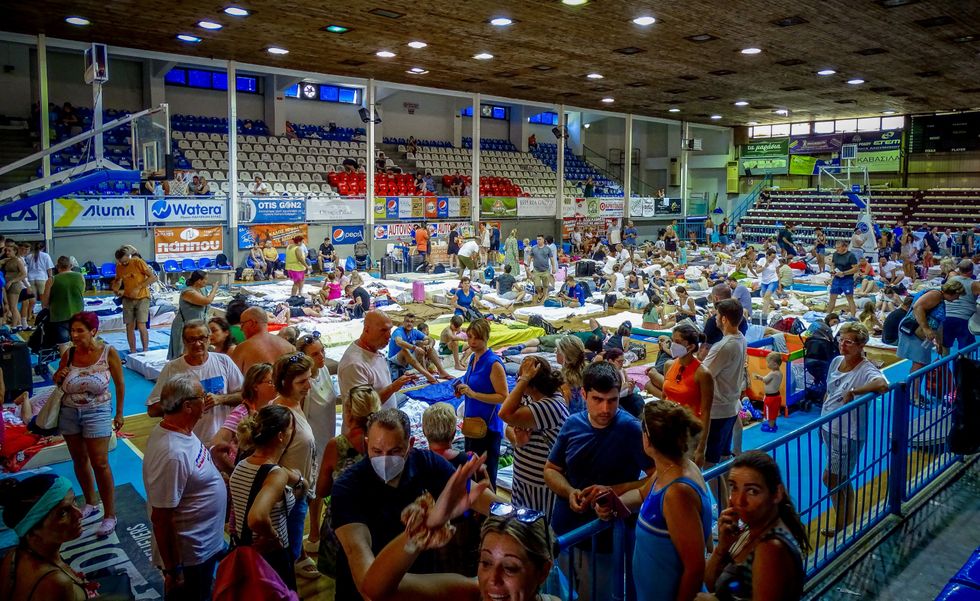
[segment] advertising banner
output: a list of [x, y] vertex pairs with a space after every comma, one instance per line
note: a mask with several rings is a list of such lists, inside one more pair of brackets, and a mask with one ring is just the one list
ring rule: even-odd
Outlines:
[[[373, 236], [375, 240], [388, 240], [395, 241], [401, 239], [407, 240], [410, 239], [412, 230], [415, 224], [411, 223], [392, 223], [388, 224], [378, 224], [373, 227]], [[470, 229], [470, 222], [460, 221], [462, 222], [441, 222], [428, 224], [435, 230], [433, 234], [433, 238], [447, 237], [452, 225], [456, 225], [460, 229], [461, 233]]]
[[789, 154], [789, 138], [775, 138], [751, 142], [739, 147], [739, 158], [746, 159], [776, 157], [784, 157]]
[[[421, 199], [414, 197], [398, 197], [398, 217], [401, 219], [408, 219], [421, 218], [422, 216], [421, 205], [422, 207]], [[416, 203], [418, 206], [418, 210], [416, 210]]]
[[285, 248], [295, 236], [300, 235], [309, 241], [308, 232], [308, 226], [304, 224], [261, 224], [259, 225], [238, 225], [238, 249], [248, 249], [256, 245], [263, 246], [267, 240], [271, 240], [275, 248]]
[[[841, 152], [842, 138], [841, 134], [818, 134], [795, 138], [791, 138], [789, 145], [789, 155], [826, 154]], [[791, 174], [792, 172], [792, 163], [791, 161]]]
[[[451, 199], [447, 197], [437, 197], [437, 210], [436, 219], [442, 219], [449, 218], [451, 210], [450, 205]], [[458, 198], [457, 203], [456, 216], [458, 216]]]
[[155, 260], [161, 262], [172, 259], [179, 261], [186, 258], [198, 259], [207, 257], [212, 259], [218, 254], [223, 252], [223, 226], [209, 226], [207, 227], [162, 227], [154, 228], [154, 238]]
[[481, 210], [480, 214], [481, 218], [490, 217], [518, 217], [517, 199], [514, 197], [481, 197]]
[[563, 218], [578, 217], [587, 217], [590, 213], [590, 204], [592, 207], [592, 216], [597, 216], [598, 212], [598, 204], [594, 198], [588, 199], [581, 197], [570, 197], [566, 196], [563, 200], [562, 211]]
[[901, 163], [901, 152], [898, 148], [891, 150], [877, 150], [865, 152], [859, 150], [856, 159], [851, 162], [856, 167], [866, 167], [869, 172], [895, 172], [899, 171]]
[[242, 199], [240, 218], [242, 222], [251, 223], [297, 223], [305, 221], [305, 200], [298, 198], [253, 197]]
[[621, 218], [624, 216], [625, 202], [624, 198], [601, 198], [597, 199], [587, 199], [591, 201], [594, 200], [598, 200], [598, 216], [605, 217], [614, 217]]
[[601, 236], [605, 236], [605, 221], [601, 218], [577, 217], [566, 217], [562, 219], [562, 235], [563, 239], [567, 239], [575, 227], [580, 227], [584, 229], [593, 229]]
[[768, 172], [777, 175], [785, 175], [788, 171], [788, 158], [785, 156], [780, 157], [740, 159], [739, 164], [740, 171], [744, 174], [747, 169], [753, 175], [762, 175]]
[[796, 175], [811, 175], [815, 172], [818, 159], [814, 156], [800, 155], [790, 155], [789, 160], [789, 174]]
[[364, 240], [364, 226], [360, 225], [355, 226], [351, 225], [339, 225], [331, 228], [331, 240], [334, 245], [350, 245]]
[[682, 199], [678, 198], [665, 198], [667, 197], [654, 199], [655, 209], [655, 215], [659, 217], [665, 216], [674, 217], [682, 215]]
[[29, 233], [40, 232], [40, 222], [37, 211], [39, 207], [29, 207], [7, 215], [0, 216], [0, 233], [6, 234], [15, 233]]
[[306, 202], [306, 221], [363, 221], [366, 217], [364, 199], [355, 199], [320, 197], [309, 197]]
[[227, 218], [226, 199], [209, 197], [193, 197], [189, 198], [160, 198], [147, 200], [150, 206], [149, 217], [150, 223], [177, 223], [200, 222], [224, 222]]
[[103, 198], [60, 198], [53, 201], [53, 213], [54, 227], [61, 229], [104, 229], [108, 227], [141, 227], [146, 225], [146, 203], [143, 197], [107, 197]]
[[554, 218], [556, 211], [556, 202], [554, 197], [537, 198], [535, 197], [517, 197], [517, 215], [520, 217], [547, 217]]
[[845, 135], [844, 143], [849, 144], [857, 144], [859, 154], [863, 152], [879, 152], [891, 150], [900, 150], [902, 142], [902, 130], [887, 130], [889, 131], [864, 132], [849, 134]]
[[437, 206], [439, 201], [436, 197], [426, 197], [423, 199], [424, 207], [424, 215], [425, 219], [429, 220], [438, 218], [438, 210]]

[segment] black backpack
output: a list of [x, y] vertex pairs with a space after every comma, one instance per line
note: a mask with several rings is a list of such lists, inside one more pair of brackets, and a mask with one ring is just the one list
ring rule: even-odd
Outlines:
[[539, 327], [543, 329], [547, 335], [553, 335], [559, 333], [559, 330], [538, 314], [531, 314], [528, 319], [528, 326]]

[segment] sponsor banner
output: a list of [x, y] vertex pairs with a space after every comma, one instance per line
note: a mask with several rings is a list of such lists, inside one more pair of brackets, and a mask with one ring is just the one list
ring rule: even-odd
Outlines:
[[[437, 197], [437, 210], [436, 219], [445, 219], [450, 217], [450, 204], [452, 199], [445, 197]], [[458, 217], [458, 197], [456, 200], [456, 214]]]
[[898, 148], [891, 150], [880, 150], [865, 152], [859, 151], [856, 158], [852, 161], [852, 165], [856, 167], [866, 167], [869, 172], [895, 172], [899, 171], [901, 163], [901, 152]]
[[818, 159], [814, 156], [800, 155], [790, 155], [789, 160], [789, 174], [794, 175], [811, 175], [815, 172]]
[[437, 197], [424, 197], [423, 202], [424, 206], [423, 210], [425, 219], [438, 219], [438, 212], [437, 207], [439, 200]]
[[225, 222], [227, 218], [226, 202], [225, 198], [201, 197], [192, 198], [160, 198], [146, 200], [149, 204], [149, 222], [154, 223]]
[[471, 197], [459, 197], [459, 210], [458, 214], [454, 214], [452, 210], [452, 205], [450, 205], [450, 212], [449, 217], [454, 218], [458, 217], [463, 218], [468, 218], [472, 216], [473, 212], [472, 201]]
[[682, 198], [664, 198], [654, 198], [654, 204], [655, 214], [657, 217], [666, 216], [680, 216], [682, 213]]
[[902, 130], [887, 130], [889, 131], [867, 132], [863, 132], [850, 134], [846, 134], [844, 140], [844, 144], [858, 144], [858, 153], [890, 151], [901, 149], [902, 139]]
[[359, 198], [355, 199], [320, 197], [311, 197], [306, 200], [306, 221], [363, 221], [365, 217], [365, 207], [364, 200]]
[[470, 207], [471, 201], [469, 197], [431, 197], [427, 196], [411, 197], [376, 197], [374, 203], [374, 214], [375, 220], [411, 219], [415, 220], [430, 219], [439, 219], [467, 217], [471, 214]]
[[[401, 239], [407, 240], [411, 238], [413, 229], [416, 224], [410, 223], [391, 223], [387, 224], [378, 224], [373, 227], [373, 238], [376, 240], [391, 240], [393, 241]], [[467, 230], [472, 235], [471, 223], [463, 221], [457, 222], [435, 222], [428, 225], [434, 229], [433, 238], [439, 238], [448, 236], [451, 226], [456, 225], [464, 235]]]
[[598, 200], [598, 216], [605, 217], [615, 217], [620, 218], [624, 216], [625, 202], [623, 198], [601, 198], [597, 199], [587, 199], [591, 201], [594, 200]]
[[205, 258], [213, 258], [218, 254], [223, 252], [223, 226], [209, 226], [207, 227], [174, 227], [154, 228], [154, 238], [155, 260], [160, 262], [172, 259], [179, 261], [186, 258], [196, 259]]
[[[656, 216], [656, 211], [658, 199], [653, 197], [632, 197], [630, 203], [630, 217], [635, 218], [652, 218]], [[663, 201], [668, 199], [659, 199]]]
[[8, 234], [13, 233], [31, 233], [40, 232], [40, 220], [38, 216], [38, 212], [39, 208], [35, 206], [26, 208], [7, 215], [0, 216], [0, 233]]
[[[791, 138], [789, 145], [789, 155], [822, 154], [837, 153], [841, 151], [842, 139], [841, 134], [824, 134], [820, 135], [813, 135], [796, 138]], [[790, 173], [794, 173], [792, 170], [792, 161]]]
[[[411, 219], [417, 216], [414, 209], [415, 201], [415, 197], [398, 197], [398, 212], [397, 217], [401, 219]], [[419, 211], [417, 217], [421, 218], [421, 211]], [[421, 206], [421, 202], [419, 202], [420, 208]]]
[[462, 197], [450, 197], [448, 200], [448, 217], [452, 218], [464, 216], [469, 216], [468, 212], [464, 215], [461, 210]]
[[331, 228], [331, 240], [334, 245], [344, 245], [353, 244], [364, 240], [364, 226], [358, 225], [357, 226], [347, 225], [342, 226], [338, 225]]
[[556, 202], [554, 197], [546, 197], [542, 198], [538, 197], [517, 197], [517, 215], [520, 217], [549, 217], [554, 218], [556, 211]]
[[589, 216], [589, 205], [593, 205], [593, 216], [597, 216], [598, 210], [598, 205], [594, 198], [587, 199], [582, 197], [570, 197], [566, 196], [563, 200], [562, 209], [562, 214], [563, 218], [580, 217], [585, 217]]
[[143, 197], [125, 197], [86, 198], [60, 198], [53, 201], [53, 219], [55, 228], [64, 229], [104, 229], [108, 227], [141, 227], [146, 225], [146, 203]]
[[300, 235], [309, 240], [307, 224], [259, 224], [255, 225], [238, 225], [238, 249], [248, 249], [256, 245], [263, 246], [267, 240], [271, 240], [274, 247], [281, 248], [287, 247], [295, 236]]
[[580, 227], [584, 229], [593, 229], [601, 236], [605, 236], [605, 221], [601, 218], [593, 218], [581, 217], [564, 217], [562, 220], [562, 235], [563, 239], [567, 239], [575, 227]]
[[743, 159], [766, 157], [786, 157], [789, 153], [789, 138], [775, 138], [751, 142], [739, 147], [739, 157]]
[[740, 159], [739, 164], [740, 172], [744, 174], [746, 169], [750, 170], [754, 176], [764, 175], [767, 172], [777, 175], [784, 175], [788, 173], [788, 156], [781, 157], [765, 157], [745, 159]]
[[490, 217], [517, 217], [518, 213], [517, 204], [517, 199], [514, 197], [481, 197], [481, 209], [480, 214], [481, 218]]
[[252, 223], [299, 223], [305, 221], [305, 200], [300, 198], [252, 197], [242, 199], [241, 205], [244, 215], [243, 222]]

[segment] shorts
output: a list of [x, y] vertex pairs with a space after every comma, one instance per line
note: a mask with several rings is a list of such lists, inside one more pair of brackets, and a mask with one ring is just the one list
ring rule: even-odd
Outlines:
[[977, 340], [976, 336], [970, 332], [968, 325], [970, 320], [960, 318], [947, 316], [942, 326], [942, 335], [944, 347], [952, 348], [954, 344], [958, 342], [960, 350]]
[[766, 394], [763, 399], [764, 407], [764, 419], [768, 421], [773, 421], [777, 418], [782, 407], [782, 399], [781, 394]]
[[552, 335], [544, 335], [539, 338], [540, 344], [539, 346], [542, 351], [547, 352], [554, 352], [557, 346], [558, 341], [566, 335], [564, 334], [556, 334]]
[[705, 461], [714, 464], [720, 463], [724, 459], [731, 455], [732, 451], [733, 430], [738, 415], [727, 418], [710, 419], [710, 428], [705, 449]]
[[531, 279], [537, 291], [543, 291], [550, 292], [554, 283], [554, 279], [551, 273], [546, 271], [533, 271], [531, 274]]
[[125, 324], [130, 324], [134, 323], [139, 324], [146, 323], [149, 318], [150, 298], [136, 299], [124, 298], [122, 303], [123, 313], [123, 320]]
[[792, 245], [785, 243], [780, 242], [779, 244], [780, 248], [790, 255], [795, 255], [797, 251]]
[[778, 280], [767, 284], [764, 283], [760, 284], [759, 292], [760, 296], [762, 296], [768, 293], [775, 293], [778, 288]]
[[935, 347], [931, 344], [927, 346], [922, 345], [924, 340], [913, 334], [908, 334], [900, 331], [896, 353], [899, 358], [906, 359], [919, 364], [925, 365], [932, 362]]
[[475, 262], [472, 257], [468, 257], [460, 255], [458, 255], [458, 260], [461, 267], [466, 269], [475, 270], [476, 266]]
[[76, 407], [61, 406], [59, 417], [59, 429], [62, 435], [80, 435], [84, 438], [89, 439], [105, 438], [112, 435], [112, 412], [111, 403], [106, 402], [90, 406]]
[[864, 445], [863, 441], [830, 433], [821, 428], [821, 438], [828, 451], [828, 462], [826, 470], [830, 473], [842, 478], [848, 478], [856, 467], [859, 458]]
[[850, 276], [846, 276], [842, 277], [834, 277], [831, 283], [830, 290], [830, 295], [838, 295], [853, 296], [854, 290], [854, 279]]
[[295, 283], [301, 283], [305, 280], [306, 272], [304, 271], [299, 271], [287, 270], [287, 274], [289, 279]]
[[35, 294], [31, 287], [23, 287], [20, 292], [18, 298], [18, 302], [24, 302], [35, 298]]

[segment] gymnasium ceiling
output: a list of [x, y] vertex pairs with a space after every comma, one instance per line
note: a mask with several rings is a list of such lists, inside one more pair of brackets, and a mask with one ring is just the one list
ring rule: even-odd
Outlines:
[[[980, 107], [980, 0], [687, 0], [680, 2], [641, 0], [591, 0], [582, 6], [568, 6], [557, 0], [348, 0], [344, 2], [316, 0], [243, 1], [234, 3], [253, 12], [244, 18], [225, 15], [222, 0], [174, 0], [167, 2], [138, 2], [130, 0], [46, 0], [5, 3], [5, 30], [60, 38], [335, 74], [589, 108], [725, 125], [871, 116], [890, 110], [905, 114]], [[220, 31], [206, 31], [196, 25], [203, 18], [225, 25]], [[92, 21], [85, 27], [70, 26], [63, 19], [77, 14]], [[175, 39], [180, 32], [202, 37], [200, 44], [186, 44]], [[497, 28], [488, 21], [497, 16], [514, 20], [511, 26]], [[639, 16], [654, 16], [657, 23], [644, 27], [631, 22]], [[274, 56], [265, 51], [272, 45], [290, 50], [287, 55]], [[351, 28], [343, 34], [325, 32], [328, 24]], [[416, 50], [406, 45], [416, 39], [429, 44]], [[379, 49], [397, 53], [393, 58], [377, 58]], [[405, 72], [415, 66], [429, 71], [422, 76]], [[763, 50], [754, 56], [740, 53], [749, 46]], [[492, 53], [492, 60], [474, 60], [475, 53]], [[835, 75], [817, 76], [820, 69], [835, 69]], [[774, 114], [775, 109], [789, 109], [790, 117]], [[864, 79], [863, 85], [848, 85], [849, 79]], [[603, 79], [587, 79], [589, 73], [601, 73]], [[738, 108], [732, 103], [745, 100], [750, 105]], [[706, 33], [708, 41], [691, 41]]]

